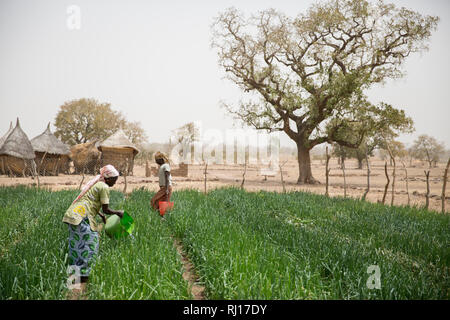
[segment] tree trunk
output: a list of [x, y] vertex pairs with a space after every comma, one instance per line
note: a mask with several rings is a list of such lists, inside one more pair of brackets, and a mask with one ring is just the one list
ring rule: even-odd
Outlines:
[[311, 151], [300, 144], [297, 144], [298, 154], [299, 173], [299, 177], [297, 183], [297, 184], [301, 185], [302, 184], [315, 184], [320, 183], [320, 182], [313, 178], [312, 174], [311, 165], [310, 155], [309, 151]]
[[363, 169], [363, 159], [358, 158], [357, 161], [358, 159], [358, 169], [361, 169], [359, 170]]

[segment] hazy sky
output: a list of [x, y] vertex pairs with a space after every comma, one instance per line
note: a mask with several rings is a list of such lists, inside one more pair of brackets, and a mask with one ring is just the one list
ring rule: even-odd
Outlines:
[[[228, 80], [223, 79], [223, 73], [218, 66], [216, 53], [210, 48], [211, 24], [220, 11], [233, 6], [248, 14], [272, 7], [292, 16], [303, 11], [314, 1], [279, 0], [275, 1], [256, 0], [186, 1], [123, 1], [0, 0], [0, 110], [0, 136], [6, 132], [10, 122], [19, 117], [22, 127], [30, 139], [43, 132], [49, 121], [53, 123], [59, 106], [67, 101], [84, 97], [111, 103], [114, 110], [121, 111], [129, 121], [139, 121], [149, 137], [150, 142], [167, 142], [170, 131], [190, 121], [201, 121], [204, 129], [213, 128], [224, 130], [233, 126], [234, 120], [219, 107], [219, 101], [236, 102], [244, 95]], [[450, 147], [450, 91], [448, 77], [450, 70], [449, 54], [450, 50], [450, 0], [392, 0], [397, 6], [405, 6], [425, 14], [438, 15], [441, 19], [437, 30], [433, 35], [429, 51], [409, 58], [404, 66], [408, 76], [369, 91], [369, 95], [373, 102], [384, 101], [405, 110], [415, 121], [416, 133], [401, 137], [401, 142], [410, 143], [420, 134], [430, 134]], [[66, 23], [71, 14], [66, 11], [73, 4], [80, 9], [80, 29], [71, 30]], [[289, 138], [283, 137], [283, 144], [290, 144]]]

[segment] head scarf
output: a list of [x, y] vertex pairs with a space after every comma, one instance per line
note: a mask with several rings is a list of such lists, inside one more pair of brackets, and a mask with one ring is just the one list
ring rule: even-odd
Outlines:
[[120, 173], [116, 170], [114, 166], [110, 165], [106, 165], [100, 169], [100, 174], [96, 176], [85, 184], [82, 190], [75, 200], [74, 200], [72, 204], [78, 201], [85, 193], [89, 191], [91, 187], [100, 181], [104, 182], [105, 178], [118, 177]]
[[166, 155], [163, 153], [158, 151], [158, 152], [155, 153], [155, 160], [162, 159], [163, 159], [165, 163], [169, 163], [169, 159], [168, 159], [167, 155]]

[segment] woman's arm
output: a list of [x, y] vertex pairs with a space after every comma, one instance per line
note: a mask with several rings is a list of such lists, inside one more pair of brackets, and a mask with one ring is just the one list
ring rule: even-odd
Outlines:
[[115, 214], [122, 218], [123, 214], [123, 211], [121, 210], [113, 210], [109, 208], [109, 204], [102, 204], [102, 209], [103, 213], [110, 215]]

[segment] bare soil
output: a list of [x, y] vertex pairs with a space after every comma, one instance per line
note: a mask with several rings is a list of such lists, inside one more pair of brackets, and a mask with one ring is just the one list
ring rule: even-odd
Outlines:
[[[425, 206], [426, 180], [424, 170], [430, 170], [430, 210], [441, 211], [441, 198], [445, 163], [438, 163], [438, 167], [429, 169], [427, 164], [418, 161], [407, 167], [410, 198], [410, 206]], [[280, 165], [286, 161], [283, 167], [283, 175], [286, 191], [306, 191], [325, 195], [325, 161], [317, 160], [312, 161], [312, 168], [313, 176], [322, 183], [315, 185], [297, 185], [298, 165], [296, 158], [281, 158]], [[207, 170], [207, 191], [217, 188], [228, 186], [240, 187], [243, 179], [244, 165], [221, 165], [209, 164]], [[261, 190], [283, 192], [283, 188], [279, 171], [273, 176], [263, 176], [264, 167], [249, 163], [246, 170], [244, 188], [248, 191], [256, 191]], [[356, 161], [346, 160], [347, 197], [361, 198], [367, 187], [367, 168], [357, 169]], [[377, 159], [371, 159], [371, 187], [366, 199], [372, 202], [378, 202], [382, 200], [386, 179], [384, 169], [384, 161]], [[189, 165], [189, 173], [187, 177], [173, 176], [174, 191], [186, 188], [204, 191], [204, 165]], [[40, 186], [51, 190], [78, 189], [83, 177], [79, 175], [40, 176]], [[152, 191], [159, 189], [158, 178], [154, 176], [145, 178], [145, 165], [136, 165], [134, 169], [134, 176], [127, 177], [127, 192], [143, 187]], [[340, 166], [335, 159], [330, 159], [329, 196], [344, 196], [344, 184], [343, 173]], [[405, 205], [409, 202], [406, 190], [405, 171], [401, 165], [397, 165], [394, 199], [394, 205]], [[36, 179], [20, 177], [11, 178], [3, 175], [0, 179], [0, 186], [27, 185], [37, 185]], [[119, 191], [124, 191], [124, 179], [121, 177], [113, 188]], [[390, 205], [392, 194], [391, 185], [390, 184], [385, 203]], [[447, 213], [450, 209], [450, 190], [445, 201]], [[392, 184], [392, 171], [393, 167], [389, 166], [388, 171]], [[93, 176], [86, 176], [83, 180], [85, 184]]]
[[183, 279], [188, 282], [189, 287], [194, 300], [205, 300], [204, 292], [206, 288], [198, 283], [198, 277], [196, 273], [193, 265], [190, 261], [183, 249], [181, 242], [174, 238], [174, 245], [177, 250], [178, 254], [180, 255], [183, 266]]

